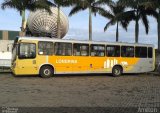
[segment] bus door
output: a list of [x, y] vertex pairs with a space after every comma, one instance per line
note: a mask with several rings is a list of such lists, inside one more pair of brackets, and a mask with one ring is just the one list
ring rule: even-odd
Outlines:
[[34, 43], [21, 43], [19, 44], [18, 57], [18, 63], [17, 61], [18, 73], [21, 74], [36, 74], [37, 70], [36, 53], [36, 44]]

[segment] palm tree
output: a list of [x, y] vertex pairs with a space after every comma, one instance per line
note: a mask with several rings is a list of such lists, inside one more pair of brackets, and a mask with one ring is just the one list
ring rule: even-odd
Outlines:
[[89, 10], [89, 40], [92, 40], [92, 13], [97, 14], [95, 13], [103, 12], [104, 10], [101, 6], [101, 5], [108, 4], [112, 1], [110, 0], [70, 0], [70, 2], [73, 6], [73, 7], [70, 13], [69, 12], [69, 16], [73, 16], [71, 15], [78, 13], [79, 11], [83, 11], [87, 9]]
[[109, 5], [110, 11], [101, 12], [100, 15], [104, 16], [106, 18], [111, 20], [106, 24], [105, 28], [104, 26], [104, 31], [106, 31], [111, 25], [115, 25], [115, 23], [117, 27], [116, 32], [116, 42], [120, 41], [119, 40], [119, 23], [127, 32], [127, 28], [130, 20], [129, 21], [130, 16], [128, 15], [131, 13], [127, 14], [128, 16], [126, 17], [124, 16], [125, 12], [125, 6], [123, 6], [120, 4], [118, 3], [120, 2], [113, 2], [113, 3]]
[[58, 10], [57, 24], [57, 31], [58, 29], [57, 34], [57, 38], [61, 38], [60, 34], [61, 36], [60, 31], [60, 5], [61, 5], [63, 0], [62, 1], [58, 0], [54, 0], [54, 3], [56, 3]]
[[147, 7], [152, 8], [156, 10], [158, 14], [157, 20], [158, 26], [157, 27], [158, 31], [157, 29], [158, 33], [158, 51], [160, 54], [160, 0], [149, 0], [145, 3], [145, 7], [147, 8], [149, 8]]
[[51, 12], [50, 10], [50, 6], [55, 5], [50, 2], [45, 0], [4, 0], [4, 1], [1, 6], [2, 9], [11, 8], [13, 8], [20, 12], [20, 14], [22, 17], [22, 23], [21, 30], [24, 34], [25, 32], [26, 25], [25, 10], [35, 11], [37, 9], [45, 9], [49, 12]]
[[121, 4], [124, 6], [129, 6], [127, 7], [131, 8], [130, 12], [135, 15], [133, 15], [133, 19], [135, 22], [135, 42], [138, 43], [139, 31], [139, 22], [141, 19], [145, 27], [146, 34], [148, 34], [149, 30], [149, 21], [147, 17], [148, 16], [153, 16], [157, 18], [157, 14], [155, 10], [154, 9], [149, 7], [147, 8], [145, 7], [145, 3], [149, 0], [120, 0]]
[[63, 6], [63, 7], [70, 6], [72, 4], [71, 1], [67, 0], [53, 0], [55, 5], [57, 5], [58, 10], [57, 15], [58, 13], [57, 20], [57, 31], [58, 29], [57, 34], [57, 38], [61, 38], [60, 24], [60, 7]]

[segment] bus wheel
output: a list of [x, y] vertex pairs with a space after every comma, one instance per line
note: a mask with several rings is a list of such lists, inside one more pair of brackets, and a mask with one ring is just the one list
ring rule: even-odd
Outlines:
[[40, 76], [44, 78], [48, 78], [53, 76], [54, 75], [54, 71], [52, 67], [50, 66], [43, 66], [40, 70]]
[[112, 74], [114, 77], [118, 77], [118, 76], [122, 75], [122, 70], [123, 72], [122, 67], [118, 66], [114, 66], [112, 70]]

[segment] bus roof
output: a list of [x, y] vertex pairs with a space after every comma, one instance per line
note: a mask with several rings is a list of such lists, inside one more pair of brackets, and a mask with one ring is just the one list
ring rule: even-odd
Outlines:
[[154, 45], [153, 44], [149, 44], [135, 43], [120, 42], [114, 42], [100, 41], [94, 41], [84, 40], [80, 40], [66, 39], [59, 39], [55, 38], [43, 37], [17, 37], [19, 41], [20, 40], [31, 40], [35, 41], [33, 40], [42, 41], [51, 41], [62, 42], [66, 42], [70, 43], [68, 42], [77, 43], [81, 43], [96, 44], [105, 44], [120, 45], [127, 45], [130, 46], [128, 45], [132, 46], [134, 45], [135, 46], [149, 46], [154, 47]]

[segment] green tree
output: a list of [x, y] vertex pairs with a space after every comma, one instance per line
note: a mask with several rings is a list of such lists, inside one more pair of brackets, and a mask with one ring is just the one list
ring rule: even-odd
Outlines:
[[49, 12], [51, 12], [50, 10], [50, 6], [55, 5], [50, 2], [46, 0], [4, 0], [4, 1], [1, 6], [2, 9], [11, 8], [13, 8], [20, 12], [20, 14], [22, 17], [22, 23], [21, 30], [24, 34], [25, 33], [26, 23], [25, 11], [27, 10], [34, 11], [37, 9], [45, 9]]
[[125, 10], [125, 6], [123, 6], [120, 4], [118, 3], [120, 2], [113, 2], [113, 3], [109, 5], [110, 11], [101, 12], [100, 15], [101, 15], [110, 20], [106, 25], [104, 28], [104, 32], [105, 31], [112, 25], [115, 25], [115, 23], [117, 27], [116, 30], [116, 42], [120, 41], [119, 40], [119, 23], [127, 32], [127, 28], [129, 24], [130, 19], [131, 19], [130, 15], [133, 16], [133, 14], [129, 13], [128, 12], [126, 17], [125, 14], [126, 16]]
[[138, 43], [139, 33], [139, 22], [141, 19], [145, 27], [146, 34], [148, 34], [149, 30], [149, 21], [147, 17], [148, 16], [153, 16], [157, 18], [157, 14], [155, 10], [153, 8], [149, 7], [145, 7], [146, 3], [148, 0], [120, 0], [120, 3], [124, 6], [126, 6], [132, 9], [129, 11], [131, 14], [135, 14], [132, 16], [134, 21], [135, 21], [135, 42]]
[[69, 12], [69, 16], [73, 16], [71, 15], [78, 13], [79, 11], [83, 11], [88, 9], [89, 11], [89, 40], [92, 40], [92, 13], [96, 15], [96, 13], [102, 12], [105, 10], [100, 6], [105, 4], [109, 4], [112, 2], [109, 0], [70, 0], [70, 5], [71, 3], [73, 7], [70, 13]]

